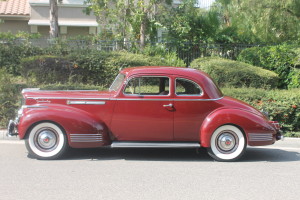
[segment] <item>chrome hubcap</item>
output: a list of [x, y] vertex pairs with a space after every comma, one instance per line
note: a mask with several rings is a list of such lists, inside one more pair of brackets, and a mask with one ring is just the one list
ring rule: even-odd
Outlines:
[[39, 131], [38, 131], [35, 138], [35, 143], [36, 147], [40, 149], [42, 151], [50, 151], [56, 148], [58, 141], [58, 135], [55, 130], [49, 129], [44, 129]]
[[216, 139], [217, 148], [220, 152], [225, 153], [231, 153], [235, 151], [237, 149], [238, 145], [238, 139], [237, 135], [233, 132], [229, 131], [224, 131], [220, 133]]

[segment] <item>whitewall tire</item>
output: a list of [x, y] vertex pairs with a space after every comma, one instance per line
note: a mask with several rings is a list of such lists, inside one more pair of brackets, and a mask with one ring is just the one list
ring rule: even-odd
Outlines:
[[67, 144], [67, 140], [66, 136], [64, 132], [60, 127], [53, 123], [48, 122], [44, 122], [36, 125], [30, 130], [26, 139], [25, 140], [25, 144], [29, 154], [30, 155], [35, 158], [40, 159], [56, 159], [62, 156], [63, 154], [66, 150], [68, 146]]
[[212, 135], [210, 143], [211, 147], [208, 150], [209, 155], [213, 158], [218, 161], [234, 161], [238, 159], [242, 156], [245, 151], [247, 142], [243, 133], [240, 129], [235, 126], [231, 125], [224, 125], [216, 129]]

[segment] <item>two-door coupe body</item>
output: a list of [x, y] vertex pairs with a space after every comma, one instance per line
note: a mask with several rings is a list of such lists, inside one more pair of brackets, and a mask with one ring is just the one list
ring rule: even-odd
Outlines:
[[25, 139], [25, 144], [30, 154], [39, 159], [55, 159], [61, 157], [68, 147], [77, 148], [88, 148], [109, 146], [115, 148], [138, 148], [142, 147], [151, 148], [194, 148], [205, 147], [213, 158], [220, 161], [231, 161], [240, 158], [246, 149], [247, 144], [251, 146], [269, 145], [282, 138], [277, 122], [269, 121], [266, 116], [254, 108], [243, 102], [232, 98], [223, 96], [221, 92], [208, 75], [195, 69], [171, 67], [137, 67], [123, 69], [116, 78], [109, 90], [105, 92], [95, 91], [50, 91], [35, 89], [26, 89], [22, 90], [24, 104], [19, 111], [16, 120], [11, 120], [8, 129], [8, 135], [19, 135], [19, 139]]

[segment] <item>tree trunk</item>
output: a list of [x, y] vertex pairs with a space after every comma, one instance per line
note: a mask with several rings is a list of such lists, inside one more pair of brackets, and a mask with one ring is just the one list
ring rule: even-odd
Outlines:
[[50, 6], [50, 36], [51, 39], [58, 38], [59, 34], [58, 21], [58, 7], [57, 0], [49, 0]]
[[144, 13], [142, 21], [140, 27], [140, 47], [143, 49], [145, 46], [146, 30], [147, 17], [146, 13]]

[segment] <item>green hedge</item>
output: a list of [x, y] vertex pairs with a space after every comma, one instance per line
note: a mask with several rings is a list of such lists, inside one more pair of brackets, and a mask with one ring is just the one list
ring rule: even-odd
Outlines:
[[31, 46], [32, 45], [16, 45], [8, 43], [6, 44], [1, 43], [0, 46], [0, 69], [4, 69], [11, 74], [16, 75], [20, 75], [20, 67], [21, 59], [31, 56], [43, 54], [43, 50], [39, 48]]
[[27, 80], [31, 84], [36, 85], [43, 84], [66, 83], [79, 83], [109, 86], [117, 74], [122, 68], [138, 66], [170, 65], [168, 61], [159, 57], [147, 56], [139, 54], [135, 54], [126, 52], [111, 52], [109, 53], [94, 51], [86, 53], [80, 53], [76, 52], [68, 55], [69, 56], [51, 56], [47, 55], [30, 57], [22, 59], [21, 73]]
[[264, 68], [265, 69], [271, 70], [279, 74], [280, 79], [279, 84], [280, 88], [296, 88], [300, 86], [299, 73], [296, 72], [295, 68], [299, 67], [300, 50], [294, 46], [285, 44], [283, 45], [272, 46], [260, 47], [255, 47], [243, 50], [238, 56], [238, 60], [247, 63]]
[[4, 69], [0, 69], [0, 127], [6, 127], [10, 119], [14, 119], [16, 116], [16, 110], [19, 108], [20, 104], [20, 93], [23, 88], [28, 87], [24, 84], [18, 83], [12, 83], [14, 82], [12, 76], [5, 71]]
[[268, 112], [271, 120], [279, 121], [283, 127], [283, 129], [286, 133], [287, 136], [295, 136], [300, 137], [300, 89], [284, 90], [269, 90], [250, 88], [223, 88], [222, 91], [225, 95], [234, 97], [241, 100], [246, 102], [260, 110], [264, 110]]
[[209, 74], [215, 81], [220, 87], [245, 87], [266, 88], [276, 88], [279, 80], [277, 75], [273, 72], [241, 62], [229, 60], [217, 57], [205, 57], [203, 58], [195, 59], [191, 64], [191, 68], [199, 69]]

